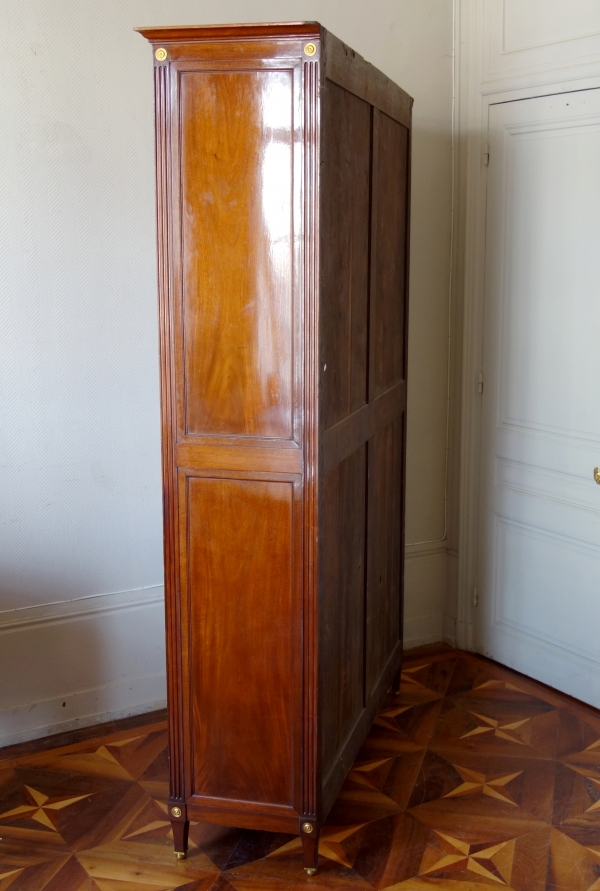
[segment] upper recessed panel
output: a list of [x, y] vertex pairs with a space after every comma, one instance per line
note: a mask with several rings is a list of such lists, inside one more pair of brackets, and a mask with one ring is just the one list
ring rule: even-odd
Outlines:
[[372, 247], [371, 263], [370, 372], [369, 390], [371, 399], [383, 393], [405, 377], [404, 335], [406, 322], [406, 215], [408, 180], [409, 148], [408, 129], [387, 115], [379, 112], [377, 132], [373, 150]]
[[358, 409], [367, 402], [367, 358], [371, 144], [371, 105], [334, 83], [328, 81], [326, 86], [321, 175], [324, 184], [322, 202], [322, 242], [326, 247], [322, 254], [321, 267], [323, 298], [321, 314], [323, 373], [323, 422], [326, 430]]
[[286, 70], [187, 72], [181, 74], [181, 170], [185, 398], [185, 429], [188, 434], [223, 434], [290, 439], [292, 432], [292, 98], [292, 73]]

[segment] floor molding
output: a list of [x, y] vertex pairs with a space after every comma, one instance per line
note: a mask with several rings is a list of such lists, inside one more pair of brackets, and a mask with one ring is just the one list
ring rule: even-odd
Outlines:
[[126, 678], [118, 684], [107, 685], [60, 696], [47, 700], [0, 709], [0, 746], [5, 747], [38, 738], [71, 732], [89, 726], [142, 714], [166, 708], [166, 697], [155, 694], [164, 689], [164, 674], [139, 678]]
[[436, 643], [443, 640], [442, 617], [440, 613], [421, 616], [406, 617], [404, 621], [404, 647], [407, 649], [427, 644]]
[[0, 686], [0, 746], [6, 745], [161, 708], [166, 705], [163, 587], [145, 588], [8, 611], [0, 614], [0, 676], [10, 681]]
[[446, 541], [444, 540], [440, 542], [425, 542], [405, 545], [405, 559], [407, 560], [441, 554], [445, 554], [447, 551]]
[[0, 748], [0, 762], [50, 749], [66, 747], [117, 732], [135, 729], [167, 720], [167, 708], [163, 708], [125, 717], [81, 726], [50, 735], [34, 739]]

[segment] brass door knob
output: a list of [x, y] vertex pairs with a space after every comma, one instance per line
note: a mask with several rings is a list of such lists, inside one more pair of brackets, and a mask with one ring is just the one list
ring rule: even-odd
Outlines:
[[600, 484], [600, 468], [596, 467], [595, 466], [593, 473], [593, 477], [595, 481], [599, 486]]

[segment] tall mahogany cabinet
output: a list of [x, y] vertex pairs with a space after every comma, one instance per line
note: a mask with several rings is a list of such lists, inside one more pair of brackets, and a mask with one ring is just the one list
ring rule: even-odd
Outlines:
[[411, 97], [317, 23], [141, 28], [154, 49], [166, 594], [170, 744], [170, 812], [178, 854], [185, 856], [189, 819], [301, 835], [307, 871], [316, 867], [319, 831], [401, 662]]

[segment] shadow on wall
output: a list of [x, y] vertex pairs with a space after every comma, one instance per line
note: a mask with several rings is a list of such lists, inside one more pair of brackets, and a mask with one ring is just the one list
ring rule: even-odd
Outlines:
[[[450, 316], [448, 303], [451, 242], [450, 218], [452, 147], [450, 131], [424, 125], [415, 113], [412, 151], [411, 240], [409, 316], [407, 437], [406, 553], [405, 594], [405, 646], [410, 647], [453, 637], [456, 614], [453, 578], [447, 578], [449, 537], [453, 529], [453, 515], [445, 516], [446, 495], [454, 477], [447, 477], [445, 444], [449, 418], [448, 385]], [[454, 503], [450, 500], [447, 508], [452, 512]]]

